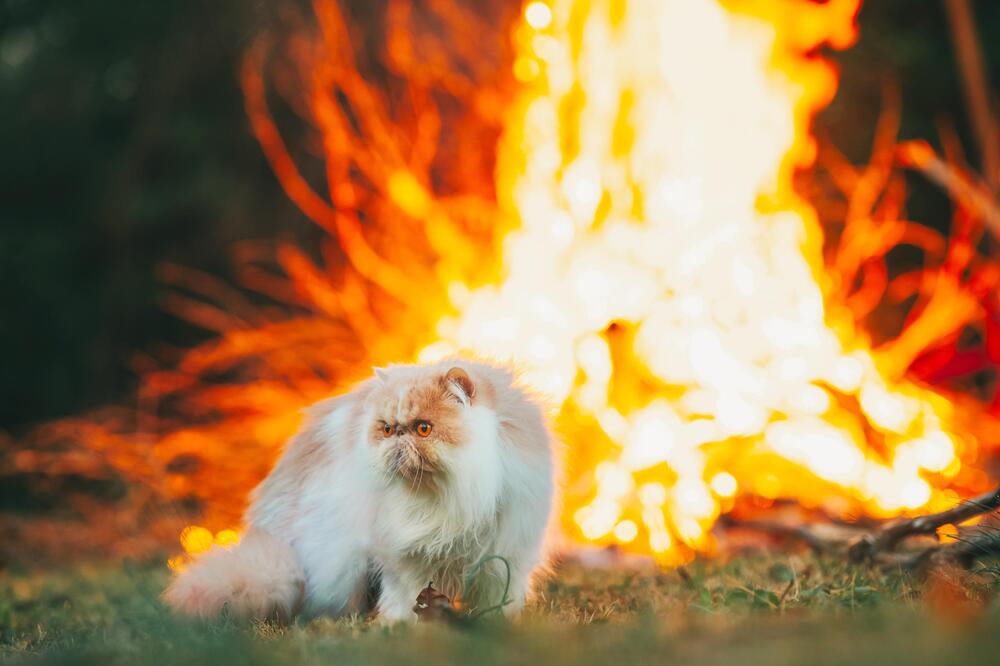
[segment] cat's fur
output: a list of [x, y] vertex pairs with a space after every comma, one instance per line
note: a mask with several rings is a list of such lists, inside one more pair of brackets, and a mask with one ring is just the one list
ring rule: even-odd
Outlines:
[[[502, 562], [493, 558], [466, 586], [466, 578], [486, 556], [501, 555], [511, 566], [508, 613], [521, 609], [529, 592], [533, 573], [544, 562], [543, 543], [553, 500], [552, 442], [540, 408], [514, 381], [510, 371], [487, 363], [454, 360], [427, 366], [395, 366], [380, 370], [350, 393], [312, 406], [303, 429], [292, 439], [270, 475], [255, 489], [246, 518], [247, 530], [238, 546], [205, 553], [171, 583], [163, 597], [177, 611], [201, 617], [217, 616], [225, 606], [236, 615], [290, 617], [298, 612], [340, 614], [361, 610], [371, 579], [380, 578], [379, 616], [389, 622], [413, 619], [416, 596], [429, 582], [467, 608], [486, 608], [500, 602], [507, 573]], [[431, 432], [422, 438], [417, 431], [419, 421], [431, 423]]]

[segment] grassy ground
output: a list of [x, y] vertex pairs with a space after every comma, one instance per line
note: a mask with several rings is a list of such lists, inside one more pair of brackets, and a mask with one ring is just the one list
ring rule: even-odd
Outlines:
[[432, 623], [386, 629], [361, 618], [339, 620], [321, 619], [282, 628], [267, 624], [193, 623], [173, 618], [157, 600], [168, 575], [160, 565], [79, 569], [53, 573], [0, 574], [0, 660], [111, 664], [330, 663], [575, 663], [796, 664], [931, 663], [996, 664], [1000, 659], [1000, 607], [986, 586], [947, 577], [929, 585], [898, 574], [883, 575], [805, 556], [758, 556], [721, 563], [694, 564], [682, 571], [600, 571], [568, 565], [543, 587], [541, 597], [518, 622], [481, 621], [471, 628]]

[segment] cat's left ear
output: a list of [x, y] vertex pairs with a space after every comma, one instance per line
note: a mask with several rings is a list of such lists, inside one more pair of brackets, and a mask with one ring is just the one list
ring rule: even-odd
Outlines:
[[445, 376], [445, 380], [446, 384], [456, 396], [464, 403], [468, 405], [475, 395], [475, 385], [466, 371], [459, 367], [455, 366], [448, 370]]
[[388, 372], [386, 368], [378, 367], [373, 367], [374, 374], [381, 383], [385, 383], [388, 377]]

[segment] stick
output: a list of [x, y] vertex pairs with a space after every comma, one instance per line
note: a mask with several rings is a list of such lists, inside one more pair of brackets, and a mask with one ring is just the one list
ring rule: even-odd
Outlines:
[[972, 8], [968, 0], [945, 0], [945, 6], [963, 85], [963, 90], [968, 108], [969, 117], [979, 145], [982, 159], [982, 167], [989, 189], [995, 193], [1000, 185], [1000, 151], [998, 127], [991, 105], [988, 77]]
[[955, 542], [945, 545], [939, 545], [930, 547], [911, 555], [901, 555], [895, 558], [879, 557], [880, 564], [896, 566], [913, 571], [922, 571], [936, 564], [952, 563], [967, 569], [979, 558], [989, 556], [1000, 556], [1000, 536], [986, 532], [982, 532], [966, 537], [957, 537]]
[[801, 541], [816, 553], [825, 553], [844, 548], [844, 544], [838, 540], [824, 538], [803, 525], [791, 525], [772, 521], [752, 520], [737, 520], [724, 516], [719, 521], [728, 528], [739, 529], [745, 529], [774, 535], [780, 537]]
[[892, 521], [879, 529], [863, 536], [852, 543], [848, 550], [849, 560], [856, 563], [872, 560], [878, 554], [893, 550], [900, 540], [910, 536], [934, 534], [939, 527], [948, 524], [958, 524], [974, 517], [1000, 508], [1000, 487], [965, 502], [951, 509], [937, 513], [911, 519]]
[[970, 212], [983, 220], [994, 235], [1000, 239], [1000, 207], [989, 192], [958, 169], [940, 159], [926, 142], [918, 140], [901, 143], [898, 148], [898, 157], [904, 165], [921, 171], [927, 178], [941, 187], [953, 198], [958, 205], [966, 207]]

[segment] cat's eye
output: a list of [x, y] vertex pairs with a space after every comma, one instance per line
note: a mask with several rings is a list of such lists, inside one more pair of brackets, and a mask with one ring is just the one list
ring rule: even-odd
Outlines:
[[421, 437], [426, 437], [430, 435], [433, 429], [432, 424], [426, 421], [421, 421], [417, 423], [416, 430], [417, 434]]
[[385, 437], [389, 437], [393, 435], [394, 431], [394, 427], [391, 424], [385, 423], [382, 426], [382, 432]]

